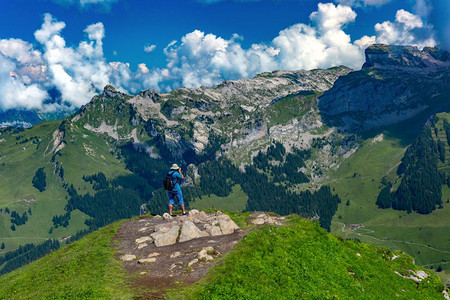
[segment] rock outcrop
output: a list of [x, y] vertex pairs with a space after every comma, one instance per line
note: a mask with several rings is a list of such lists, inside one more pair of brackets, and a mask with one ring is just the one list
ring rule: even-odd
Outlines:
[[387, 126], [413, 117], [425, 111], [432, 113], [439, 111], [448, 104], [450, 80], [450, 66], [449, 53], [432, 48], [427, 48], [421, 51], [414, 47], [374, 45], [366, 49], [366, 62], [363, 69], [339, 78], [331, 89], [326, 92], [319, 99], [319, 109], [328, 125], [336, 126], [347, 131], [362, 131], [383, 126]]
[[140, 232], [153, 231], [150, 235], [141, 237], [135, 240], [138, 249], [145, 247], [150, 243], [152, 243], [157, 247], [172, 245], [178, 242], [185, 242], [190, 240], [208, 236], [215, 236], [231, 234], [238, 230], [239, 228], [229, 216], [220, 212], [209, 215], [203, 212], [199, 212], [198, 210], [191, 210], [188, 216], [182, 216], [174, 218], [167, 213], [162, 216], [157, 216], [156, 219], [165, 220], [153, 227], [145, 226], [138, 230]]
[[285, 220], [285, 217], [280, 217], [267, 215], [266, 213], [254, 213], [251, 215], [255, 218], [252, 220], [252, 224], [259, 225], [269, 224], [270, 225], [282, 225]]
[[378, 44], [374, 44], [367, 48], [365, 52], [366, 61], [363, 66], [363, 68], [373, 67], [381, 69], [386, 68], [390, 69], [397, 68], [406, 69], [404, 68], [412, 69], [410, 68], [421, 69], [430, 69], [444, 67], [450, 67], [450, 56], [447, 51], [436, 49], [438, 48], [426, 47], [422, 50], [420, 50], [416, 47], [412, 46], [401, 46]]

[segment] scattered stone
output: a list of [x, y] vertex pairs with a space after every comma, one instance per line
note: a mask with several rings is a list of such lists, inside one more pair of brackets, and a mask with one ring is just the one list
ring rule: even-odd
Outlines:
[[151, 242], [152, 242], [152, 237], [148, 236], [144, 236], [144, 237], [139, 238], [135, 240], [135, 243], [138, 244], [144, 243], [148, 241]]
[[143, 244], [139, 244], [137, 248], [140, 249], [141, 249], [148, 246], [148, 244], [146, 243], [141, 243]]
[[170, 228], [170, 230], [164, 233], [156, 232], [151, 235], [154, 241], [154, 244], [158, 247], [175, 244], [177, 240], [179, 232], [179, 226], [175, 225]]
[[151, 228], [147, 227], [144, 227], [138, 230], [139, 232], [143, 232], [148, 230]]
[[174, 268], [179, 267], [181, 268], [183, 264], [182, 262], [176, 262], [178, 263], [173, 263], [171, 266], [169, 270], [173, 270]]
[[191, 216], [195, 216], [195, 215], [199, 214], [199, 211], [195, 209], [191, 209], [193, 210], [189, 211], [189, 215]]
[[252, 224], [259, 225], [263, 225], [265, 222], [266, 221], [262, 218], [257, 218], [253, 220], [252, 223]]
[[139, 273], [141, 274], [139, 275], [143, 275], [148, 274], [146, 273], [148, 272], [144, 271]]
[[391, 258], [391, 262], [392, 261], [398, 258], [400, 256], [396, 255], [392, 255], [394, 256]]
[[450, 298], [448, 292], [444, 289], [442, 292], [443, 295], [446, 300], [450, 300]]
[[140, 264], [146, 264], [151, 263], [156, 261], [156, 258], [152, 257], [152, 258], [139, 259], [138, 262]]
[[221, 230], [223, 234], [230, 234], [232, 233], [239, 228], [235, 223], [234, 221], [233, 221], [227, 216], [229, 220], [219, 220], [219, 225]]
[[163, 219], [163, 217], [159, 215], [157, 215], [153, 217], [157, 220]]
[[360, 253], [356, 253], [356, 254], [358, 257], [362, 257]]
[[195, 258], [195, 259], [189, 262], [188, 265], [190, 267], [195, 264], [198, 263], [199, 259]]
[[154, 252], [150, 254], [149, 253], [148, 258], [156, 257], [160, 255], [160, 253], [156, 252]]
[[270, 216], [268, 216], [267, 221], [268, 224], [281, 225], [283, 224], [276, 219]]
[[162, 217], [163, 219], [168, 220], [172, 220], [173, 218], [170, 214], [166, 213], [164, 213]]
[[183, 224], [180, 236], [179, 242], [182, 242], [201, 237], [203, 237], [202, 231], [192, 222], [188, 221], [185, 221]]
[[175, 258], [181, 256], [181, 252], [177, 251], [173, 253], [170, 255], [170, 258]]
[[121, 258], [122, 261], [132, 261], [136, 259], [136, 255], [126, 254], [127, 255], [123, 255]]
[[421, 270], [420, 270], [416, 272], [416, 276], [421, 279], [424, 279], [430, 277], [428, 276], [430, 275], [425, 272]]
[[414, 282], [419, 283], [424, 279], [430, 276], [425, 272], [420, 270], [416, 272], [415, 272], [411, 270], [407, 270], [413, 274], [409, 275], [403, 275], [400, 273], [396, 271], [394, 271], [394, 273], [404, 278], [413, 280]]
[[190, 217], [195, 219], [202, 220], [208, 218], [208, 215], [203, 211], [199, 211], [195, 209], [192, 210], [188, 212]]
[[259, 225], [267, 224], [274, 225], [282, 225], [282, 224], [281, 220], [285, 220], [285, 218], [283, 217], [275, 217], [269, 216], [264, 213], [260, 213], [262, 214], [257, 215], [253, 221], [252, 220], [252, 224]]
[[163, 233], [169, 231], [174, 225], [178, 225], [178, 222], [176, 221], [172, 221], [167, 223], [157, 224], [155, 227], [155, 232], [161, 232]]
[[218, 222], [216, 226], [216, 224], [205, 224], [205, 226], [204, 226], [206, 231], [209, 235], [214, 236], [223, 235], [223, 234], [220, 228]]
[[197, 254], [197, 258], [201, 261], [210, 261], [214, 259], [214, 257], [209, 253], [215, 252], [216, 255], [218, 255], [218, 252], [214, 250], [214, 248], [210, 246], [204, 248]]

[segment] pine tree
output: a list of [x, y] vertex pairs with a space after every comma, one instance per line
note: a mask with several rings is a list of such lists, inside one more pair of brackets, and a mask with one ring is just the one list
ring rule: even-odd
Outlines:
[[0, 247], [1, 250], [4, 250], [5, 249], [5, 245], [3, 241]]
[[34, 177], [33, 178], [32, 182], [33, 186], [41, 192], [42, 192], [45, 190], [46, 186], [46, 175], [43, 169], [44, 168], [39, 168], [36, 172]]

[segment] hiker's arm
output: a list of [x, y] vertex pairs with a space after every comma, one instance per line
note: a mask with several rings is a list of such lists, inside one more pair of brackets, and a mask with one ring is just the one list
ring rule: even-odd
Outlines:
[[178, 172], [180, 173], [182, 177], [180, 178], [183, 179], [184, 179], [184, 176], [181, 171], [181, 168], [179, 168]]

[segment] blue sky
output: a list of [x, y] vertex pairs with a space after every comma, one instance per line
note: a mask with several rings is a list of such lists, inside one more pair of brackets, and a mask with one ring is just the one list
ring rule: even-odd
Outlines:
[[[423, 46], [448, 46], [450, 29], [448, 21], [449, 5], [448, 0], [342, 0], [326, 1], [294, 0], [164, 0], [16, 0], [0, 2], [0, 111], [13, 108], [34, 109], [47, 111], [77, 107], [85, 103], [106, 84], [111, 83], [121, 90], [132, 93], [151, 88], [162, 91], [183, 87], [211, 86], [223, 80], [251, 77], [260, 72], [278, 69], [302, 69], [323, 68], [344, 64], [356, 69], [363, 64], [365, 47], [374, 42]], [[61, 92], [62, 104], [48, 104], [48, 90], [55, 88]]]

